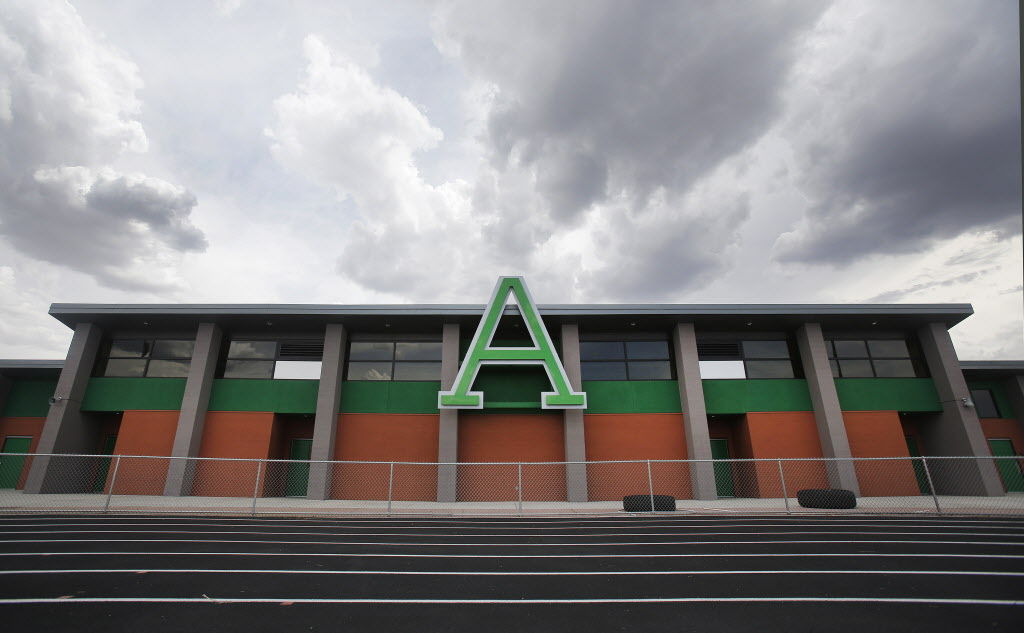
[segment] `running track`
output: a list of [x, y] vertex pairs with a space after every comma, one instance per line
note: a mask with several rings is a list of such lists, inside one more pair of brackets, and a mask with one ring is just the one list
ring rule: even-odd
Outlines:
[[392, 631], [492, 633], [498, 631], [931, 631], [1024, 631], [1024, 519], [822, 516], [807, 517], [689, 516], [554, 518], [415, 518], [267, 519], [173, 516], [0, 516], [0, 614], [3, 631]]

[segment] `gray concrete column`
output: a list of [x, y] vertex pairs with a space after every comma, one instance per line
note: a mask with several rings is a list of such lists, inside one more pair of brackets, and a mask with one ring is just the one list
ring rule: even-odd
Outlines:
[[[990, 453], [975, 409], [964, 405], [964, 399], [971, 395], [960, 368], [955, 349], [945, 325], [941, 323], [931, 323], [918, 330], [919, 340], [942, 407], [942, 412], [936, 416], [930, 424], [921, 424], [920, 429], [926, 455], [962, 456], [988, 456]], [[992, 460], [932, 460], [929, 464], [937, 492], [941, 494], [983, 495], [996, 496], [1004, 494], [1001, 481]]]
[[[584, 409], [567, 409], [563, 411], [565, 461], [569, 462], [566, 466], [566, 479], [567, 501], [572, 502], [588, 502], [586, 460], [585, 430], [584, 421]], [[576, 391], [582, 391], [579, 331], [578, 324], [562, 324], [561, 333], [561, 344], [562, 350], [561, 359], [572, 389]]]
[[[454, 464], [458, 463], [458, 409], [439, 409], [438, 461], [443, 465], [438, 466], [437, 479], [437, 502], [454, 503], [457, 499], [457, 468]], [[453, 388], [459, 365], [460, 337], [460, 328], [458, 323], [444, 323], [442, 333], [442, 371], [441, 384], [442, 390], [449, 390]]]
[[315, 414], [310, 466], [307, 490], [307, 497], [313, 499], [330, 499], [333, 465], [325, 462], [333, 460], [337, 426], [341, 400], [343, 372], [347, 339], [347, 332], [343, 324], [327, 324], [325, 333], [321, 373], [319, 384]]
[[[198, 328], [182, 401], [171, 456], [177, 458], [197, 457], [199, 453], [205, 419], [221, 346], [222, 332], [218, 325], [211, 323], [201, 323]], [[169, 464], [163, 494], [173, 496], [187, 495], [191, 493], [192, 484], [188, 459], [172, 459]]]
[[[675, 363], [680, 399], [684, 416], [684, 427], [688, 460], [711, 460], [712, 456], [706, 409], [701, 378], [694, 325], [690, 323], [677, 323], [673, 331], [673, 343]], [[691, 463], [690, 474], [694, 499], [717, 499], [717, 493], [713, 465], [710, 461]]]
[[12, 386], [12, 381], [6, 376], [0, 374], [0, 416], [2, 416], [5, 408], [8, 396]]
[[822, 331], [819, 323], [805, 323], [797, 329], [796, 336], [800, 357], [810, 394], [822, 452], [825, 458], [843, 458], [848, 461], [830, 462], [826, 465], [830, 487], [850, 490], [859, 496], [859, 487], [853, 462], [849, 460], [851, 453], [843, 417]]
[[[82, 413], [80, 409], [92, 372], [102, 337], [101, 329], [93, 323], [78, 323], [75, 328], [69, 351], [58, 380], [54, 395], [56, 402], [50, 406], [41, 434], [37, 449], [38, 453], [94, 453], [98, 430]], [[33, 461], [25, 485], [25, 493], [71, 492], [76, 476], [86, 479], [80, 472], [76, 475], [72, 461], [37, 456]], [[90, 466], [82, 462], [78, 467], [86, 468]]]

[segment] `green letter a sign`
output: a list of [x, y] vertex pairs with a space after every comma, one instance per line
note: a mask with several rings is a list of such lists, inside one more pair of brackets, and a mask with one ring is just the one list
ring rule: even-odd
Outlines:
[[[438, 395], [438, 408], [459, 409], [483, 409], [483, 391], [470, 391], [482, 365], [539, 365], [544, 367], [554, 391], [541, 393], [541, 406], [545, 409], [586, 408], [586, 393], [572, 391], [564, 369], [522, 277], [500, 277], [456, 378], [452, 391], [440, 391]], [[491, 343], [510, 294], [513, 298], [522, 316], [534, 345], [530, 347], [491, 347]]]

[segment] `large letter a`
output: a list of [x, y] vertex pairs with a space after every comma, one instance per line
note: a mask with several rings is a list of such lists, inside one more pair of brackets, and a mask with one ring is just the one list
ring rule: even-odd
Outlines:
[[[500, 277], [455, 380], [452, 391], [440, 391], [438, 395], [438, 407], [453, 409], [482, 409], [484, 405], [484, 392], [470, 390], [482, 365], [540, 365], [544, 367], [554, 391], [541, 393], [541, 407], [545, 409], [586, 408], [586, 393], [572, 391], [564, 369], [522, 277]], [[533, 342], [533, 347], [490, 347], [510, 293], [518, 308]]]

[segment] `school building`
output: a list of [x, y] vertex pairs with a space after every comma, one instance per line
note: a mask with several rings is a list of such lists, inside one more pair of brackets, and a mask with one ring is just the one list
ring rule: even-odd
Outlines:
[[[559, 484], [533, 488], [527, 497], [566, 501], [609, 500], [634, 492], [630, 484], [579, 462], [745, 458], [963, 456], [1016, 455], [1024, 451], [1024, 361], [959, 361], [948, 331], [973, 313], [970, 304], [536, 305], [519, 277], [504, 277], [485, 305], [164, 305], [52, 304], [49, 313], [74, 332], [64, 361], [0, 361], [0, 440], [4, 453], [55, 453], [313, 460], [274, 494], [343, 499], [379, 498], [381, 482], [357, 475], [358, 464], [322, 465], [321, 460], [463, 464], [486, 462], [570, 462], [552, 467]], [[198, 469], [183, 460], [120, 472], [118, 492], [164, 495], [251, 495], [251, 484], [232, 486], [230, 470]], [[894, 462], [884, 477], [866, 477], [859, 464], [840, 461], [802, 474], [798, 486], [846, 488], [863, 495], [920, 495], [922, 484], [910, 462]], [[103, 490], [95, 474], [77, 478], [67, 459], [7, 457], [0, 469], [0, 486], [38, 493]], [[753, 465], [734, 464], [735, 478], [695, 463], [668, 493], [683, 498], [779, 495]], [[487, 500], [492, 482], [485, 469], [424, 466], [422, 480], [394, 492], [403, 498], [440, 501]], [[971, 460], [947, 477], [937, 468], [935, 486], [952, 494], [999, 495], [1023, 490], [1018, 461]]]

